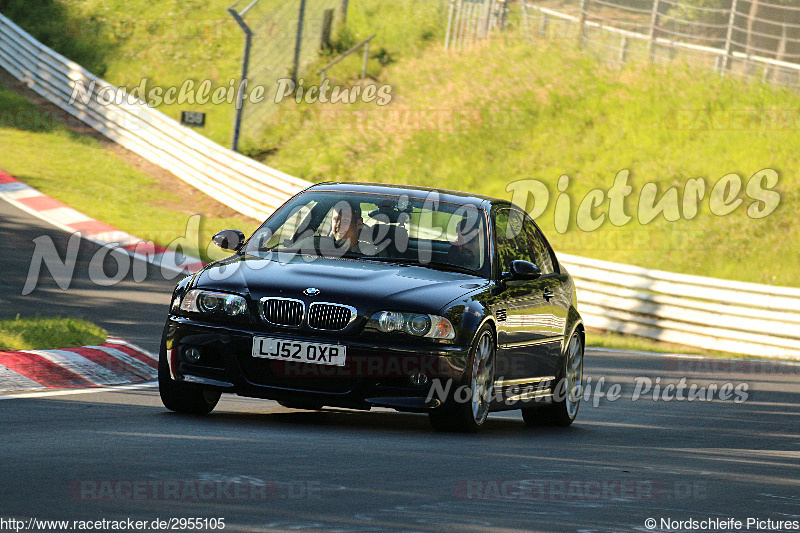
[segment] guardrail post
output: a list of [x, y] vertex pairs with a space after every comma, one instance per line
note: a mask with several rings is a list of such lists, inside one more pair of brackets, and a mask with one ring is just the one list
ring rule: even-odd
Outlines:
[[348, 10], [349, 0], [343, 0], [342, 3], [341, 7], [342, 15], [342, 25], [346, 24], [347, 20]]
[[585, 36], [585, 27], [588, 10], [589, 0], [581, 0], [580, 6], [579, 21], [579, 33], [578, 37], [579, 41], [579, 47], [583, 47], [583, 43]]
[[731, 67], [732, 53], [732, 37], [737, 9], [738, 0], [732, 0], [731, 9], [726, 36], [725, 49], [725, 54], [722, 66], [722, 72], [723, 76]]
[[659, 0], [654, 0], [653, 9], [652, 8], [650, 27], [649, 35], [648, 54], [649, 61], [652, 63], [654, 59], [655, 44], [657, 36], [657, 27], [659, 15]]

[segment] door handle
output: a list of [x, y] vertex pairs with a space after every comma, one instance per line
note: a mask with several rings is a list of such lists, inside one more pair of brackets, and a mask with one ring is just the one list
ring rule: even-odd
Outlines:
[[543, 295], [545, 299], [549, 301], [549, 299], [553, 297], [554, 295], [553, 291], [549, 290], [550, 289], [545, 289]]

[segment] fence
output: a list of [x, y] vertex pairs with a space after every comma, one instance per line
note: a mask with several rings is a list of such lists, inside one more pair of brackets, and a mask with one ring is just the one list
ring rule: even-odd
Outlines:
[[445, 39], [445, 49], [454, 49], [459, 50], [479, 40], [488, 38], [493, 31], [498, 29], [502, 31], [505, 27], [508, 13], [508, 0], [450, 0]]
[[[100, 104], [97, 93], [104, 88], [117, 89], [74, 63], [41, 44], [0, 13], [0, 66], [41, 96], [115, 142], [163, 168], [221, 202], [250, 217], [262, 219], [284, 202], [288, 195], [310, 184], [222, 147], [144, 104]], [[88, 105], [79, 100], [69, 103], [76, 83], [81, 82], [90, 89], [92, 80], [96, 82]]]
[[[245, 43], [243, 59], [243, 79], [247, 78], [249, 86], [277, 87], [279, 79], [290, 78], [297, 82], [298, 71], [318, 57], [320, 48], [330, 42], [335, 17], [342, 19], [346, 16], [347, 2], [342, 0], [239, 0], [230, 7], [229, 11], [245, 29]], [[240, 130], [242, 139], [258, 140], [265, 126], [269, 124], [277, 109], [273, 98], [267, 98], [258, 103], [244, 102], [240, 114], [241, 128], [234, 127], [233, 150], [239, 148], [236, 132]]]
[[358, 43], [325, 65], [318, 73], [321, 77], [321, 81], [324, 83], [327, 78], [327, 74], [328, 70], [343, 60], [351, 54], [355, 53], [358, 49], [363, 47], [362, 65], [360, 81], [362, 81], [366, 78], [367, 64], [368, 64], [371, 41], [377, 36], [373, 34], [366, 39]]
[[[663, 272], [566, 255], [561, 255], [576, 280], [580, 310], [588, 326], [624, 332], [687, 345], [750, 354], [800, 359], [800, 289], [751, 284]], [[292, 194], [309, 184], [219, 146], [145, 105], [100, 105], [94, 98], [88, 104], [68, 103], [75, 83], [97, 81], [100, 87], [112, 87], [82, 68], [39, 43], [0, 14], [0, 66], [43, 97], [116, 142], [169, 171], [209, 195], [248, 216], [263, 218]]]
[[707, 66], [720, 72], [759, 78], [765, 81], [800, 88], [800, 7], [778, 3], [782, 0], [611, 0], [579, 0], [559, 4], [557, 10], [550, 7], [551, 1], [522, 0], [522, 27], [529, 35], [550, 36], [558, 35], [576, 37], [585, 47], [591, 47], [612, 62], [620, 64], [635, 58], [656, 62], [670, 61], [680, 53], [687, 62]]

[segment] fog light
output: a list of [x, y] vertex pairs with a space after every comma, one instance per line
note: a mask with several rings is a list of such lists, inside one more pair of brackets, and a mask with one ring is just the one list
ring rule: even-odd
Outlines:
[[195, 363], [199, 361], [201, 354], [200, 349], [193, 347], [188, 347], [184, 349], [184, 357], [187, 361], [191, 363]]
[[429, 379], [427, 375], [421, 372], [417, 372], [412, 374], [409, 379], [412, 385], [417, 386], [423, 386], [427, 384]]

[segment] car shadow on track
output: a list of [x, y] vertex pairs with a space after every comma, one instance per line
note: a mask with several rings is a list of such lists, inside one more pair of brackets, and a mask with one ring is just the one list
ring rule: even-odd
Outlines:
[[[219, 425], [254, 428], [268, 428], [272, 426], [313, 431], [324, 429], [327, 433], [332, 430], [351, 431], [366, 431], [380, 433], [436, 433], [429, 423], [427, 415], [419, 414], [388, 412], [365, 412], [331, 408], [318, 411], [297, 411], [250, 413], [218, 411], [206, 416], [192, 416], [173, 413], [164, 413], [165, 416], [185, 418], [203, 422], [211, 426]], [[538, 434], [544, 435], [567, 434], [577, 435], [582, 432], [580, 427], [567, 428], [533, 427], [528, 426], [520, 419], [490, 417], [479, 434], [511, 436]], [[475, 434], [448, 433], [452, 436], [471, 437]]]

